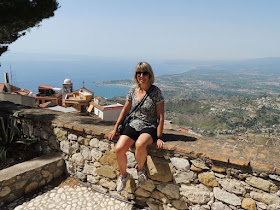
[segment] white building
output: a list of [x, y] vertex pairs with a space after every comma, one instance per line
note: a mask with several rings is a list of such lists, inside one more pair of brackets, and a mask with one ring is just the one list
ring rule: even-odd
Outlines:
[[119, 115], [123, 108], [123, 105], [118, 103], [111, 102], [99, 96], [98, 96], [93, 99], [95, 100], [91, 102], [88, 111], [91, 112], [91, 111], [96, 115], [103, 120], [108, 121], [117, 121]]

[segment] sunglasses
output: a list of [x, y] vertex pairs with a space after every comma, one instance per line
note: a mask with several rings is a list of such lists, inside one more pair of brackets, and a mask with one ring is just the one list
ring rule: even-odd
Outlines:
[[148, 74], [150, 73], [146, 71], [144, 72], [139, 72], [141, 71], [135, 73], [137, 74], [135, 75], [140, 76], [142, 74], [144, 76], [150, 75]]

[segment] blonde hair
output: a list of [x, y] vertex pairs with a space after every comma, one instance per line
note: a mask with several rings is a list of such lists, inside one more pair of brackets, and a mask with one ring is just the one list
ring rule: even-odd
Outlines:
[[149, 74], [149, 82], [151, 86], [153, 84], [155, 80], [154, 75], [152, 68], [149, 63], [145, 62], [139, 62], [136, 67], [135, 70], [133, 80], [134, 84], [138, 86], [139, 88], [139, 84], [137, 78], [137, 72], [141, 70], [141, 71], [146, 72], [150, 73]]

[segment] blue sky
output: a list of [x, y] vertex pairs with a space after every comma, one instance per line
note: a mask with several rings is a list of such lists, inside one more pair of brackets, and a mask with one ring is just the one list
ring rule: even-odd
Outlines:
[[1, 59], [8, 60], [14, 56], [39, 55], [53, 55], [53, 59], [64, 59], [76, 57], [99, 57], [128, 58], [139, 60], [155, 59], [182, 60], [228, 60], [273, 57], [280, 57], [280, 1], [276, 0], [261, 1], [257, 0], [231, 0], [227, 1], [217, 0], [137, 0], [97, 0], [58, 0], [60, 7], [56, 12], [55, 16], [42, 22], [40, 27], [31, 29], [28, 33], [10, 46], [10, 51], [2, 55]]

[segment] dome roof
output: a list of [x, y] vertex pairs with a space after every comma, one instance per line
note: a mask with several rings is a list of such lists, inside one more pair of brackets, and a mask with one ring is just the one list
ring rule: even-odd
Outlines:
[[72, 84], [71, 80], [69, 79], [65, 79], [63, 83], [64, 84]]

